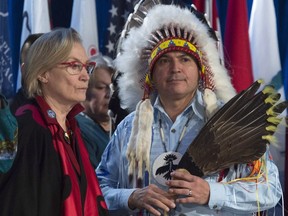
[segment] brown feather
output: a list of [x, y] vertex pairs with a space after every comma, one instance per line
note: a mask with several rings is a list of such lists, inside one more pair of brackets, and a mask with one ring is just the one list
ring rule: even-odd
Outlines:
[[[224, 169], [236, 164], [248, 163], [259, 159], [266, 152], [266, 146], [269, 142], [262, 137], [264, 136], [272, 136], [275, 131], [270, 131], [266, 128], [272, 125], [277, 126], [280, 121], [269, 122], [267, 118], [274, 117], [281, 119], [279, 116], [288, 106], [288, 101], [279, 102], [281, 94], [277, 94], [272, 86], [265, 86], [262, 91], [258, 91], [261, 85], [261, 81], [256, 81], [248, 89], [243, 91], [234, 97], [229, 101], [217, 112], [212, 117], [201, 130], [196, 138], [190, 145], [179, 163], [178, 168], [186, 169], [192, 174], [199, 176], [207, 175]], [[269, 108], [273, 112], [268, 112]]]

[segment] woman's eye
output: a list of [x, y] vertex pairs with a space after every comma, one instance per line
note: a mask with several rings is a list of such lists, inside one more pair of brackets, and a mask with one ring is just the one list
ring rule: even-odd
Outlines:
[[73, 70], [77, 70], [81, 71], [82, 67], [82, 65], [78, 63], [74, 63], [73, 65], [72, 63], [72, 68]]

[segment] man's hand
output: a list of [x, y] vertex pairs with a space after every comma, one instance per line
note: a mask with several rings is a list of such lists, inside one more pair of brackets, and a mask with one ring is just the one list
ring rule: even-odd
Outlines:
[[161, 216], [161, 212], [159, 211], [160, 209], [165, 212], [169, 212], [170, 209], [175, 208], [176, 204], [175, 206], [174, 196], [167, 192], [159, 188], [155, 185], [152, 184], [144, 188], [138, 189], [137, 189], [133, 192], [129, 198], [128, 203], [130, 209], [134, 209], [136, 208], [141, 209], [139, 210], [145, 209], [151, 213], [151, 214]]
[[210, 195], [210, 188], [208, 182], [201, 178], [190, 174], [189, 172], [185, 172], [177, 170], [171, 173], [173, 180], [171, 180], [167, 181], [167, 185], [170, 187], [169, 192], [175, 195], [183, 195], [186, 197], [176, 199], [176, 202], [183, 203], [191, 203], [200, 204], [204, 205], [208, 203]]

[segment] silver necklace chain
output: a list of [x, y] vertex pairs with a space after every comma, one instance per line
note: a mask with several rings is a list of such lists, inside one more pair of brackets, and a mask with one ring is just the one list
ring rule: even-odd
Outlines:
[[[183, 138], [185, 134], [188, 127], [188, 125], [194, 114], [194, 112], [191, 113], [193, 114], [190, 114], [182, 130], [176, 147], [175, 152], [177, 152]], [[158, 118], [159, 124], [159, 130], [162, 143], [163, 147], [165, 152], [168, 152], [167, 149], [165, 141], [164, 132], [162, 125], [162, 120], [160, 116], [161, 114], [159, 111], [159, 120]]]

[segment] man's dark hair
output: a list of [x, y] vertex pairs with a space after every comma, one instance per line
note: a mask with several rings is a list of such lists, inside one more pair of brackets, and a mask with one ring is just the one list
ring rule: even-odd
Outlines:
[[44, 34], [42, 33], [39, 33], [35, 34], [30, 34], [26, 39], [23, 44], [21, 48], [20, 57], [20, 64], [24, 63], [25, 58], [29, 49], [34, 42], [41, 36]]

